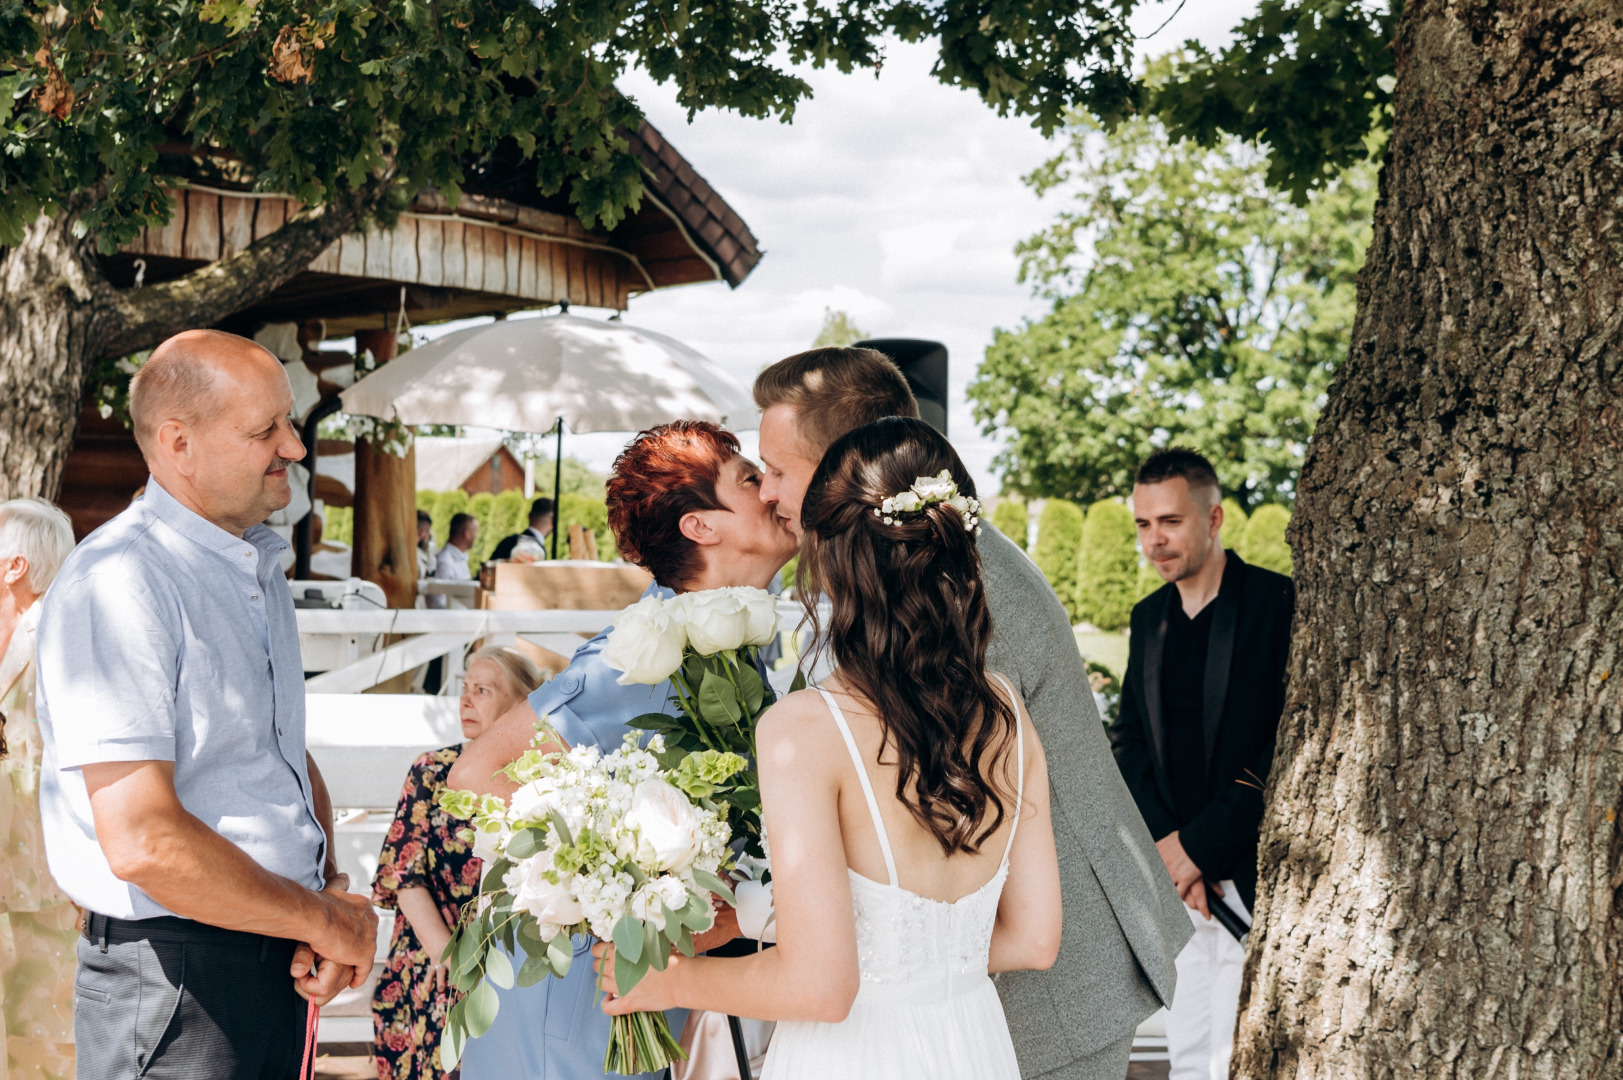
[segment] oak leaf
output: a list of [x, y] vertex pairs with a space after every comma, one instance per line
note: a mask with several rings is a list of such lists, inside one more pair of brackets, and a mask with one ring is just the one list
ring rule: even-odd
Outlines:
[[282, 83], [309, 82], [314, 72], [305, 59], [297, 30], [292, 25], [283, 25], [272, 47], [272, 61], [267, 73], [273, 79]]

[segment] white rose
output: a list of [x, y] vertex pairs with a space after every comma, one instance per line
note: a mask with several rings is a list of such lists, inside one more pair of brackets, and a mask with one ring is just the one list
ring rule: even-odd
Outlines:
[[519, 788], [509, 799], [509, 810], [511, 817], [526, 821], [541, 821], [547, 818], [551, 810], [558, 807], [555, 793], [543, 790], [539, 781], [532, 781]]
[[948, 472], [944, 470], [938, 477], [918, 477], [911, 488], [924, 500], [942, 500], [955, 493], [956, 487]]
[[473, 854], [488, 864], [502, 857], [502, 850], [511, 834], [505, 830], [490, 830], [475, 828], [472, 848]]
[[751, 617], [748, 603], [731, 589], [715, 589], [684, 594], [679, 600], [681, 617], [684, 621], [689, 645], [699, 654], [707, 656], [742, 647], [751, 628]]
[[561, 928], [572, 926], [582, 920], [585, 912], [565, 882], [553, 883], [544, 876], [548, 860], [542, 856], [536, 856], [518, 863], [504, 878], [504, 883], [512, 893], [514, 906], [530, 914], [542, 924], [544, 937], [549, 938], [554, 935], [545, 933], [545, 927]]
[[636, 815], [643, 844], [652, 848], [655, 866], [661, 870], [680, 870], [686, 867], [699, 852], [701, 840], [698, 815], [685, 795], [664, 780], [646, 780], [637, 786], [632, 802], [632, 810]]
[[672, 603], [653, 596], [646, 596], [618, 616], [601, 654], [605, 665], [624, 673], [616, 681], [621, 685], [641, 684], [656, 685], [665, 681], [680, 667], [687, 638], [682, 621], [674, 616]]
[[734, 591], [741, 596], [748, 610], [749, 620], [743, 645], [763, 646], [770, 643], [777, 633], [778, 621], [775, 598], [766, 590], [750, 587], [738, 587]]

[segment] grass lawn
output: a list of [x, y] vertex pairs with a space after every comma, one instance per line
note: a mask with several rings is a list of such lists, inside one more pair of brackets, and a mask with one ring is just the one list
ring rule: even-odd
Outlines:
[[1128, 655], [1128, 636], [1123, 632], [1075, 631], [1076, 645], [1085, 658], [1101, 662], [1111, 669], [1119, 678], [1124, 678]]

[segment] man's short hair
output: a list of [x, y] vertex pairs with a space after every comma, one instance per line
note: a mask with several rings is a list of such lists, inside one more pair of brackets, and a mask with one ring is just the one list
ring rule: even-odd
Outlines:
[[432, 515], [426, 510], [419, 509], [416, 513], [416, 519], [419, 526], [426, 524], [432, 526]]
[[554, 516], [554, 501], [550, 498], [542, 497], [534, 500], [530, 507], [528, 520], [532, 524], [543, 518]]
[[753, 389], [755, 403], [763, 411], [782, 404], [794, 409], [797, 429], [812, 457], [819, 457], [833, 442], [854, 429], [883, 418], [895, 416], [919, 418], [918, 405], [902, 371], [888, 356], [874, 349], [853, 347], [829, 347], [798, 353], [770, 365], [757, 376]]
[[1171, 447], [1152, 452], [1139, 467], [1135, 476], [1135, 485], [1160, 483], [1181, 476], [1191, 489], [1211, 489], [1214, 503], [1220, 500], [1221, 492], [1219, 481], [1214, 468], [1208, 459], [1196, 451], [1179, 447]]
[[467, 513], [460, 512], [455, 514], [450, 518], [448, 533], [448, 540], [461, 536], [468, 523], [476, 521], [474, 516]]

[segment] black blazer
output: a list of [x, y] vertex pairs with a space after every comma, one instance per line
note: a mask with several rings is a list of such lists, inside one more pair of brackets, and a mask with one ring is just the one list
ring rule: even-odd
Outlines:
[[546, 549], [546, 539], [533, 529], [527, 528], [522, 532], [508, 536], [501, 540], [493, 550], [490, 557], [491, 561], [509, 559], [519, 540], [527, 535], [531, 536]]
[[[1257, 835], [1263, 811], [1263, 789], [1272, 761], [1283, 703], [1294, 594], [1290, 578], [1246, 563], [1229, 550], [1211, 626], [1204, 686], [1204, 734], [1210, 802], [1179, 834], [1184, 849], [1208, 880], [1234, 879], [1248, 908], [1255, 905]], [[1162, 664], [1168, 620], [1180, 594], [1171, 582], [1137, 604], [1132, 613], [1128, 664], [1118, 718], [1109, 731], [1115, 759], [1155, 840], [1178, 829], [1167, 765], [1167, 733], [1161, 699]]]

